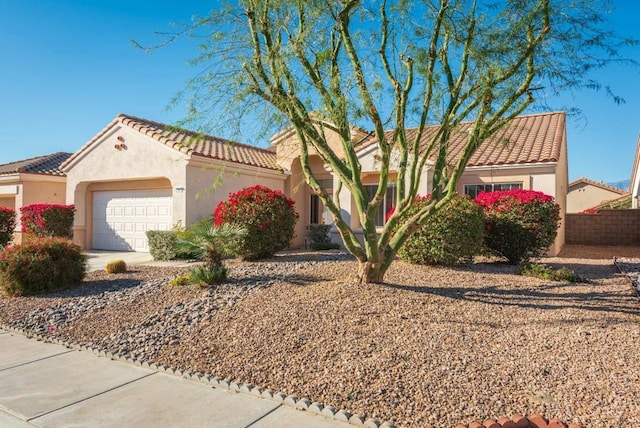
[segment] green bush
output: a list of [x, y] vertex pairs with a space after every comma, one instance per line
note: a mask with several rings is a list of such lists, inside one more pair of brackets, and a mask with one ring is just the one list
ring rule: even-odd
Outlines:
[[[437, 264], [448, 265], [470, 263], [475, 255], [481, 250], [484, 224], [483, 210], [470, 199], [462, 196], [456, 196], [433, 214], [407, 241], [398, 253], [398, 257], [410, 263], [419, 264]], [[414, 207], [405, 215], [405, 219], [413, 215], [422, 207], [430, 202], [430, 196], [417, 198]]]
[[520, 189], [507, 191], [483, 192], [477, 196], [476, 201], [484, 209], [486, 221], [484, 239], [484, 249], [490, 254], [506, 258], [510, 264], [526, 264], [532, 259], [542, 256], [551, 245], [556, 237], [559, 221], [559, 207], [552, 197], [541, 192]]
[[538, 264], [528, 264], [523, 266], [520, 272], [521, 275], [547, 280], [577, 283], [584, 283], [588, 280], [577, 275], [574, 271], [564, 267], [556, 269], [546, 266]]
[[229, 195], [229, 199], [219, 203], [214, 213], [214, 222], [217, 227], [223, 224], [237, 224], [246, 230], [247, 234], [240, 241], [237, 254], [247, 260], [253, 260], [271, 257], [274, 253], [288, 247], [294, 236], [294, 227], [298, 217], [294, 209], [294, 200], [287, 198], [281, 191], [275, 191], [263, 186], [255, 185]]
[[175, 258], [177, 254], [176, 239], [176, 231], [172, 230], [167, 231], [151, 230], [147, 230], [146, 234], [150, 253], [155, 260], [171, 260]]
[[191, 283], [203, 286], [216, 285], [225, 282], [228, 276], [228, 269], [226, 266], [222, 265], [213, 268], [207, 265], [203, 265], [193, 268], [190, 272], [189, 279]]
[[332, 225], [320, 224], [311, 224], [307, 226], [307, 235], [311, 249], [318, 251], [321, 250], [336, 249], [340, 248], [338, 244], [331, 242], [329, 235], [329, 231]]
[[15, 228], [15, 224], [16, 220], [15, 210], [5, 207], [0, 207], [0, 248], [4, 248], [12, 239]]
[[58, 237], [71, 239], [73, 236], [72, 226], [73, 227], [75, 209], [74, 205], [44, 204], [34, 204], [20, 208], [21, 214], [22, 232], [28, 235], [33, 235], [39, 237]]
[[0, 288], [9, 296], [32, 295], [50, 292], [78, 285], [82, 282], [86, 270], [85, 259], [80, 247], [67, 239], [59, 238], [44, 238], [32, 243], [10, 246], [0, 253]]

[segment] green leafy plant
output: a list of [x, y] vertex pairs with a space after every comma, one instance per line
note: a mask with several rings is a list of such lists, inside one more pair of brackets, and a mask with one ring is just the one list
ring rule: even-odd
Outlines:
[[520, 272], [521, 275], [547, 280], [577, 283], [582, 283], [589, 282], [584, 278], [579, 276], [574, 271], [564, 267], [556, 269], [540, 264], [528, 264], [523, 266]]
[[238, 225], [234, 224], [224, 224], [216, 226], [202, 222], [190, 229], [190, 234], [181, 238], [176, 241], [179, 249], [191, 253], [204, 262], [204, 266], [198, 267], [191, 271], [191, 278], [193, 282], [211, 285], [223, 282], [227, 277], [227, 270], [224, 266], [223, 260], [223, 256], [233, 254], [241, 239], [246, 236], [247, 230]]
[[21, 214], [22, 232], [28, 235], [32, 235], [38, 237], [58, 237], [71, 239], [73, 236], [72, 228], [74, 219], [75, 205], [45, 204], [33, 204], [20, 208]]
[[518, 189], [507, 191], [483, 192], [479, 194], [475, 200], [484, 210], [486, 220], [485, 224], [484, 247], [487, 253], [498, 256], [505, 257], [510, 264], [526, 264], [532, 259], [542, 256], [553, 242], [556, 236], [560, 219], [559, 215], [560, 209], [558, 205], [551, 196], [535, 191]]
[[240, 241], [236, 253], [246, 260], [253, 260], [271, 257], [275, 253], [288, 247], [291, 240], [294, 236], [294, 229], [298, 216], [294, 209], [294, 201], [284, 195], [281, 191], [273, 190], [261, 185], [248, 187], [229, 195], [229, 199], [219, 203], [214, 213], [214, 225], [219, 226], [226, 224], [238, 224], [248, 232]]
[[189, 279], [191, 283], [203, 286], [213, 285], [225, 282], [228, 277], [228, 269], [223, 265], [214, 268], [204, 265], [193, 268], [190, 273]]
[[4, 248], [12, 239], [15, 228], [16, 216], [15, 210], [5, 207], [0, 207], [0, 248]]
[[[417, 231], [412, 234], [398, 253], [399, 258], [410, 263], [419, 264], [437, 264], [448, 265], [470, 263], [475, 255], [481, 251], [484, 225], [484, 217], [482, 209], [469, 198], [461, 196], [454, 196], [451, 200], [432, 215], [428, 217], [426, 221]], [[420, 211], [423, 206], [430, 203], [430, 195], [417, 198], [416, 203], [402, 217], [406, 220]]]
[[307, 226], [307, 236], [311, 249], [318, 251], [321, 250], [337, 249], [340, 248], [339, 244], [332, 242], [329, 237], [329, 231], [332, 225], [320, 224], [311, 224]]
[[174, 230], [165, 231], [153, 230], [147, 230], [146, 234], [150, 253], [154, 260], [172, 260], [177, 256], [176, 233]]
[[168, 282], [168, 286], [172, 287], [175, 286], [182, 286], [187, 285], [192, 283], [192, 279], [190, 271], [174, 278]]
[[86, 267], [86, 261], [80, 246], [66, 239], [60, 238], [43, 238], [39, 240], [21, 245], [14, 245], [6, 248], [0, 255], [0, 287], [6, 294], [11, 296], [32, 295], [50, 292], [61, 289], [79, 285], [84, 278]]
[[118, 260], [113, 260], [108, 262], [105, 267], [105, 271], [110, 274], [123, 273], [127, 271], [127, 266], [125, 261], [121, 259], [116, 259]]

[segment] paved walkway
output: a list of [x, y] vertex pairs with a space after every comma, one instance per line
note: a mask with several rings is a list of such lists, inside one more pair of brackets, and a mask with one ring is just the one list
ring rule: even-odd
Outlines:
[[298, 410], [274, 401], [214, 387], [194, 381], [94, 355], [0, 330], [0, 426], [5, 428], [48, 427], [248, 427], [256, 428], [279, 427], [340, 428], [350, 425], [307, 411]]

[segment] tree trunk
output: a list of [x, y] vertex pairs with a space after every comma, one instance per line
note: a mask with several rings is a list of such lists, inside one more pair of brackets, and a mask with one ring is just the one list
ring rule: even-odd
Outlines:
[[388, 267], [384, 263], [380, 262], [373, 262], [366, 260], [368, 261], [360, 261], [359, 263], [357, 277], [359, 284], [370, 283], [382, 283], [384, 280], [384, 276]]

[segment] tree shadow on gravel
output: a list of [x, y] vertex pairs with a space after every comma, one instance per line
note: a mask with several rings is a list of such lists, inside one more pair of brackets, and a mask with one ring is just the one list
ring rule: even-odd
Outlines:
[[327, 281], [332, 278], [323, 278], [316, 276], [308, 276], [301, 274], [300, 275], [294, 274], [284, 276], [280, 275], [259, 274], [257, 275], [245, 276], [241, 278], [236, 278], [230, 277], [227, 283], [239, 285], [265, 284], [285, 283], [300, 286], [304, 286], [312, 284], [319, 281]]
[[104, 280], [95, 280], [83, 281], [81, 285], [63, 290], [36, 296], [42, 298], [65, 298], [86, 297], [101, 294], [105, 292], [114, 292], [129, 289], [137, 286], [146, 281], [138, 279], [120, 279]]
[[[608, 279], [621, 275], [613, 263], [605, 265], [595, 265], [587, 263], [566, 263], [555, 261], [547, 261], [543, 259], [536, 263], [555, 269], [564, 268], [572, 270], [578, 275], [589, 280], [595, 280]], [[518, 275], [520, 267], [516, 265], [511, 265], [505, 262], [492, 262], [488, 263], [477, 263], [468, 265], [448, 266], [448, 269], [465, 272], [478, 272], [490, 274], [509, 275]]]
[[477, 302], [495, 306], [552, 310], [575, 309], [598, 312], [640, 315], [640, 305], [633, 297], [632, 290], [621, 284], [620, 291], [610, 292], [587, 291], [583, 292], [553, 292], [547, 291], [553, 289], [574, 288], [580, 284], [566, 283], [551, 284], [533, 289], [507, 289], [496, 286], [472, 287], [438, 286], [409, 286], [398, 284], [385, 283], [379, 285], [390, 288], [433, 295], [465, 301]]

